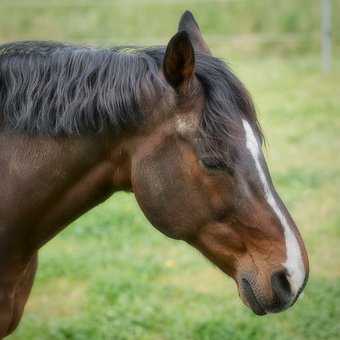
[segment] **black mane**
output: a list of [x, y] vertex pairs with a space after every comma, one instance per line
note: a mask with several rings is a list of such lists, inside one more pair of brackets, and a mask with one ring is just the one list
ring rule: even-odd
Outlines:
[[145, 119], [141, 103], [146, 98], [155, 104], [165, 89], [165, 85], [158, 75], [159, 69], [154, 60], [144, 53], [135, 49], [120, 48], [108, 49], [98, 49], [86, 47], [80, 47], [50, 42], [21, 42], [0, 46], [0, 130], [13, 130], [31, 135], [75, 135], [100, 132], [104, 129], [110, 128], [115, 135], [126, 129], [131, 129], [142, 123]]
[[[100, 132], [104, 129], [109, 129], [115, 134], [137, 127], [147, 119], [142, 103], [147, 98], [149, 105], [155, 105], [169, 87], [158, 74], [164, 55], [164, 47], [138, 48], [119, 47], [110, 49], [99, 49], [48, 42], [20, 42], [0, 46], [0, 130], [15, 131], [32, 135], [75, 135]], [[225, 64], [222, 60], [206, 55], [196, 54], [196, 74], [202, 85], [206, 98], [206, 106], [201, 118], [201, 136], [204, 154], [229, 162], [232, 147], [237, 141], [237, 129], [240, 125], [240, 117], [245, 117], [262, 140], [262, 135], [251, 98], [242, 84]]]

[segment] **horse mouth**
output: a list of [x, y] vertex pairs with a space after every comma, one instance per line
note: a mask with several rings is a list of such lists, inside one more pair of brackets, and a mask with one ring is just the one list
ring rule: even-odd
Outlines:
[[263, 315], [267, 314], [264, 308], [258, 300], [250, 284], [246, 279], [242, 279], [242, 284], [241, 282], [243, 294], [246, 300], [246, 304], [250, 307], [255, 314], [260, 316]]

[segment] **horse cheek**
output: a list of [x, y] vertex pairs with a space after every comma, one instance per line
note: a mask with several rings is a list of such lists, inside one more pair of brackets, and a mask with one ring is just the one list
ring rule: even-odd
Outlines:
[[135, 160], [132, 165], [132, 188], [138, 203], [145, 215], [154, 227], [171, 238], [180, 239], [185, 239], [192, 233], [195, 226], [195, 220], [193, 212], [196, 198], [192, 193], [192, 185], [187, 177], [186, 173], [183, 169], [183, 160], [179, 151], [175, 148], [169, 148], [165, 147], [149, 155]]

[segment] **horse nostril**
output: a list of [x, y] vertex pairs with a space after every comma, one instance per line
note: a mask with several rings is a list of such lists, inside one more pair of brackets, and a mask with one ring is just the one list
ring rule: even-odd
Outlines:
[[281, 272], [276, 272], [273, 274], [271, 279], [272, 285], [273, 290], [275, 294], [279, 301], [277, 302], [285, 304], [291, 300], [292, 295], [291, 286], [288, 280], [287, 275], [285, 271], [279, 271]]

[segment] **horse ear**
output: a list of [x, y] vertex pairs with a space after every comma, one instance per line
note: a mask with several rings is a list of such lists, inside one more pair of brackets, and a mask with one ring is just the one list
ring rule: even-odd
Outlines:
[[179, 23], [178, 30], [179, 31], [186, 31], [189, 35], [191, 41], [195, 50], [195, 51], [211, 55], [210, 49], [209, 48], [204, 40], [199, 27], [193, 15], [190, 11], [185, 11], [182, 16]]
[[188, 33], [184, 31], [180, 31], [172, 37], [167, 46], [164, 58], [163, 67], [164, 76], [171, 86], [178, 92], [183, 92], [184, 89], [187, 89], [194, 74], [195, 60], [193, 47], [189, 37]]

